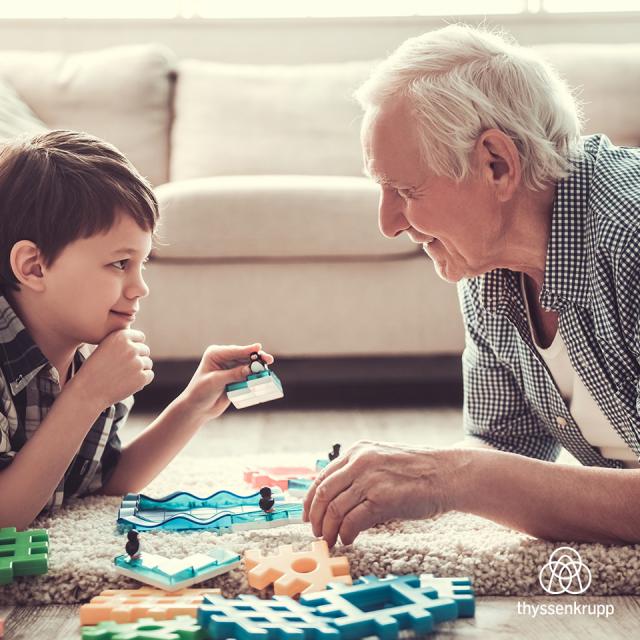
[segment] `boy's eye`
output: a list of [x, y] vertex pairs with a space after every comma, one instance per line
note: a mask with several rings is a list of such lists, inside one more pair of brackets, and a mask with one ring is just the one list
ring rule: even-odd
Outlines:
[[117, 269], [124, 270], [128, 261], [127, 259], [123, 259], [112, 263], [112, 266], [115, 266]]
[[396, 189], [396, 192], [404, 199], [409, 199], [413, 196], [411, 190], [407, 189]]

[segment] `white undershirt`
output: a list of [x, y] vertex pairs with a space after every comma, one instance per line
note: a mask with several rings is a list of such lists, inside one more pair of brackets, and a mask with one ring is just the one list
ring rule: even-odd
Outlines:
[[534, 345], [546, 364], [558, 388], [585, 440], [597, 449], [604, 458], [622, 460], [627, 467], [640, 467], [637, 456], [613, 427], [581, 380], [571, 364], [564, 341], [558, 328], [551, 345], [547, 348], [540, 348], [531, 319], [531, 315], [524, 282], [524, 274], [521, 273], [520, 282], [526, 308], [529, 327]]

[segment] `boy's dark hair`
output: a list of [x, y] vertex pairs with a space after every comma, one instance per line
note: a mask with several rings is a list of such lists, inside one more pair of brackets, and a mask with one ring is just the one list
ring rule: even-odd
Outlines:
[[117, 209], [125, 210], [142, 229], [155, 232], [158, 216], [158, 204], [150, 186], [124, 155], [112, 145], [98, 138], [85, 133], [63, 130], [55, 130], [28, 138], [21, 138], [7, 142], [0, 151], [0, 288], [19, 290], [19, 285], [10, 265], [10, 253], [14, 244], [21, 240], [29, 240], [35, 243], [41, 252], [45, 265], [50, 266], [68, 244], [76, 240], [108, 231], [116, 221]]

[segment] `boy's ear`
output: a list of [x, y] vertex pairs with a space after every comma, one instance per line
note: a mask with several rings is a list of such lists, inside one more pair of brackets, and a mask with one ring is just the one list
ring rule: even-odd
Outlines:
[[26, 240], [21, 240], [13, 245], [10, 255], [10, 264], [16, 278], [22, 286], [26, 287], [36, 292], [40, 292], [44, 291], [45, 286], [44, 282], [41, 255], [39, 249], [32, 241]]

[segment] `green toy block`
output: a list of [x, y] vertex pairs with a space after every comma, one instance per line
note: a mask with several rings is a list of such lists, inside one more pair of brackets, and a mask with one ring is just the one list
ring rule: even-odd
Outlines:
[[18, 533], [14, 527], [0, 529], [0, 585], [11, 583], [16, 576], [42, 575], [48, 571], [48, 532], [43, 529], [28, 530]]
[[83, 626], [82, 631], [82, 640], [205, 640], [207, 636], [204, 629], [199, 625], [194, 617], [188, 616], [179, 616], [174, 619], [168, 620], [156, 620], [149, 618], [143, 618], [133, 623], [118, 623], [111, 621], [104, 621], [94, 626]]

